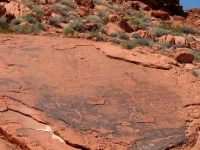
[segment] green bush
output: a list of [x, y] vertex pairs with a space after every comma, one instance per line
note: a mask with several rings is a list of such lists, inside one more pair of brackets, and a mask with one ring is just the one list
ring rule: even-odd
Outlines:
[[192, 74], [199, 78], [200, 78], [200, 70], [192, 69], [191, 72], [192, 70]]
[[22, 19], [24, 18], [16, 18], [12, 20], [11, 23], [11, 24], [16, 25], [18, 25], [26, 20]]
[[136, 38], [137, 39], [142, 37], [137, 33], [133, 33], [132, 36], [132, 38]]
[[4, 27], [8, 25], [7, 20], [7, 18], [3, 16], [1, 17], [0, 18], [0, 26]]
[[64, 28], [63, 31], [65, 34], [69, 35], [73, 35], [74, 33], [74, 29], [70, 27], [69, 28], [68, 26]]
[[76, 19], [72, 22], [68, 24], [70, 25], [67, 25], [77, 31], [82, 31], [84, 27], [83, 23], [79, 21], [81, 20], [78, 19]]
[[109, 13], [103, 10], [101, 10], [98, 12], [98, 16], [102, 19], [107, 18], [109, 15]]
[[190, 27], [183, 26], [182, 29], [183, 33], [188, 34], [197, 34], [200, 33], [196, 30]]
[[157, 37], [161, 37], [161, 36], [169, 34], [167, 30], [160, 28], [156, 28], [153, 30], [153, 34]]
[[36, 11], [36, 14], [40, 15], [38, 16], [43, 16], [44, 14], [44, 10], [36, 6], [35, 5], [32, 9], [35, 13]]
[[128, 40], [122, 43], [122, 46], [127, 49], [131, 49], [137, 46], [150, 46], [150, 44], [149, 40], [144, 38], [139, 38], [141, 39], [132, 40]]
[[91, 23], [103, 24], [103, 22], [101, 18], [97, 16], [89, 16], [85, 18], [87, 19], [85, 20], [87, 20]]
[[178, 44], [177, 43], [176, 48], [186, 48], [186, 45], [184, 44]]
[[75, 9], [76, 7], [76, 5], [72, 2], [69, 0], [61, 0], [60, 3], [67, 6], [72, 7], [70, 8]]
[[142, 19], [142, 21], [146, 23], [150, 23], [152, 21], [150, 16], [144, 16]]
[[94, 3], [98, 5], [102, 5], [103, 3], [103, 1], [101, 0], [93, 0]]
[[36, 24], [23, 27], [18, 25], [15, 25], [14, 27], [14, 31], [18, 33], [28, 34], [33, 33], [37, 33], [41, 31], [42, 30], [44, 30], [44, 27], [42, 23], [38, 23], [38, 21]]
[[48, 23], [53, 26], [57, 27], [61, 27], [60, 26], [59, 24], [63, 21], [61, 21], [61, 18], [55, 17], [51, 17], [48, 19]]
[[158, 42], [157, 44], [161, 45], [163, 48], [170, 48], [171, 46], [172, 45], [168, 42]]
[[94, 30], [96, 31], [92, 31], [91, 34], [91, 38], [96, 38], [97, 41], [102, 41], [103, 39], [102, 35], [100, 35], [98, 30]]
[[100, 31], [102, 33], [106, 34], [107, 32], [105, 28], [101, 28]]
[[121, 39], [125, 40], [129, 40], [129, 36], [125, 31], [124, 33], [118, 34], [118, 37]]
[[194, 55], [194, 61], [196, 62], [200, 62], [200, 51], [194, 50], [189, 50], [188, 52]]
[[114, 32], [109, 35], [112, 37], [117, 37], [119, 33], [115, 32]]
[[118, 12], [122, 12], [122, 9], [119, 7], [116, 6], [112, 8], [114, 9], [114, 10]]
[[142, 14], [138, 11], [134, 11], [133, 14], [135, 16], [138, 18], [142, 18]]
[[65, 9], [67, 8], [62, 6], [59, 4], [55, 4], [50, 7], [55, 11], [59, 12], [62, 16], [68, 16], [68, 15]]
[[145, 27], [144, 23], [140, 20], [135, 19], [131, 19], [130, 22], [131, 24], [138, 27], [143, 28]]
[[33, 24], [37, 23], [37, 19], [31, 15], [27, 15], [23, 17], [25, 21], [30, 23]]
[[129, 16], [125, 16], [122, 18], [126, 21], [129, 21], [131, 18]]
[[125, 11], [126, 14], [131, 15], [133, 14], [132, 11], [133, 10], [127, 9]]
[[111, 39], [110, 42], [117, 44], [121, 44], [121, 41], [117, 39]]

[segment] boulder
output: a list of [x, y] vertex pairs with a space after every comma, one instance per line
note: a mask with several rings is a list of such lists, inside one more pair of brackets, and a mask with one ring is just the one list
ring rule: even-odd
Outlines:
[[26, 6], [17, 2], [13, 1], [9, 2], [11, 3], [5, 3], [4, 6], [6, 10], [6, 12], [12, 15], [14, 15], [14, 17], [18, 18], [23, 16], [27, 14], [30, 14], [32, 11]]
[[96, 23], [86, 23], [84, 27], [86, 30], [93, 30], [98, 28]]
[[169, 13], [161, 10], [152, 10], [151, 12], [151, 16], [157, 18], [161, 18], [163, 20], [168, 20], [170, 17]]
[[185, 52], [181, 52], [176, 55], [175, 58], [178, 62], [183, 63], [192, 63], [194, 59], [194, 55], [191, 54], [191, 53], [184, 51]]
[[109, 22], [110, 22], [114, 23], [118, 21], [118, 17], [119, 16], [115, 15], [112, 14], [108, 16], [108, 18]]
[[6, 10], [4, 6], [0, 5], [0, 18], [6, 11]]
[[138, 30], [137, 33], [143, 38], [152, 39], [150, 40], [155, 41], [156, 40], [155, 36], [150, 33], [143, 30]]
[[146, 4], [142, 2], [138, 1], [134, 1], [132, 4], [132, 8], [136, 10], [139, 10], [141, 8], [146, 11], [149, 11], [150, 9], [150, 7]]
[[175, 43], [175, 39], [174, 36], [170, 35], [163, 35], [163, 36], [159, 38], [159, 42], [166, 43], [167, 42], [171, 44], [172, 45], [176, 44]]
[[110, 34], [116, 32], [120, 33], [124, 31], [120, 28], [120, 27], [115, 24], [111, 23], [108, 23], [106, 26], [107, 33]]
[[175, 45], [184, 45], [188, 48], [191, 48], [190, 44], [187, 38], [182, 36], [174, 36], [175, 40]]

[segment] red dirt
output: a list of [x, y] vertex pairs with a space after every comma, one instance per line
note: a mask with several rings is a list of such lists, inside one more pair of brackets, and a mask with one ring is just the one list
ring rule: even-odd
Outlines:
[[[122, 150], [173, 149], [198, 149], [199, 145], [197, 141], [198, 136], [200, 111], [199, 112], [200, 97], [199, 82], [200, 80], [182, 67], [178, 67], [176, 62], [168, 58], [155, 55], [143, 55], [140, 47], [136, 52], [125, 50], [107, 43], [95, 43], [90, 41], [65, 38], [46, 37], [17, 35], [1, 35], [0, 42], [0, 133], [0, 148], [5, 150], [16, 149], [54, 149], [73, 150], [77, 149], [90, 150]], [[153, 60], [153, 58], [158, 58], [158, 60]]]

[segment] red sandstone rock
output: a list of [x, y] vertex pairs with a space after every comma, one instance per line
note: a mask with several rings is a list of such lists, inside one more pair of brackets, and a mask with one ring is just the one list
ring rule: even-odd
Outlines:
[[187, 52], [182, 52], [178, 54], [177, 53], [176, 59], [178, 62], [183, 63], [192, 63], [194, 59], [194, 55], [191, 54]]

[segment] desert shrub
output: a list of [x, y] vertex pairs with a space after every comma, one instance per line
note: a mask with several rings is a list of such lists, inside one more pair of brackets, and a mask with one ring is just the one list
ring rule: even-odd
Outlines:
[[121, 44], [121, 41], [117, 39], [111, 39], [110, 42], [117, 44]]
[[27, 3], [26, 1], [21, 1], [21, 5], [22, 3], [24, 5], [30, 9], [34, 8], [33, 7], [31, 3]]
[[200, 51], [194, 50], [189, 50], [188, 52], [194, 55], [194, 61], [196, 62], [200, 62]]
[[37, 22], [37, 23], [33, 25], [29, 25], [24, 27], [17, 25], [14, 26], [14, 31], [18, 33], [28, 34], [33, 33], [37, 33], [41, 31], [42, 30], [44, 30], [44, 27], [42, 23]]
[[109, 13], [103, 10], [101, 10], [98, 12], [98, 16], [102, 19], [107, 18], [109, 15]]
[[140, 20], [136, 19], [131, 19], [130, 22], [131, 24], [138, 27], [143, 28], [145, 27], [144, 23]]
[[122, 12], [122, 9], [119, 7], [116, 6], [112, 8], [114, 9], [114, 10], [118, 12]]
[[112, 37], [117, 37], [119, 33], [117, 32], [113, 32], [109, 35]]
[[139, 38], [141, 39], [132, 40], [128, 40], [122, 43], [122, 46], [127, 49], [131, 49], [137, 46], [150, 46], [150, 44], [149, 40], [144, 38]]
[[200, 78], [200, 70], [193, 69], [191, 70], [193, 75], [199, 78]]
[[67, 6], [72, 8], [73, 9], [77, 8], [76, 7], [76, 5], [72, 2], [69, 0], [61, 0], [60, 3]]
[[94, 3], [98, 5], [102, 5], [103, 3], [103, 1], [101, 0], [93, 0]]
[[18, 25], [26, 20], [22, 19], [24, 18], [16, 18], [12, 20], [11, 23], [11, 24], [16, 25]]
[[148, 23], [152, 21], [150, 16], [144, 16], [142, 19], [143, 22]]
[[67, 11], [66, 13], [66, 8], [68, 7], [64, 7], [59, 4], [55, 4], [50, 7], [55, 11], [59, 12], [62, 16], [68, 16]]
[[99, 26], [101, 26], [103, 23], [102, 19], [100, 17], [96, 16], [90, 16], [86, 17], [86, 19], [87, 20], [91, 23], [95, 23]]
[[106, 34], [107, 32], [105, 28], [101, 28], [100, 31], [102, 33]]
[[0, 26], [4, 26], [3, 27], [7, 26], [7, 18], [3, 16], [1, 17], [0, 18]]
[[136, 38], [137, 39], [142, 37], [137, 33], [133, 33], [132, 36], [132, 38]]
[[34, 17], [30, 15], [27, 15], [23, 17], [25, 21], [30, 23], [33, 24], [37, 23], [37, 19]]
[[170, 48], [171, 46], [172, 45], [168, 42], [158, 42], [157, 44], [161, 45], [163, 48]]
[[77, 31], [82, 31], [84, 27], [83, 23], [78, 19], [75, 19], [73, 22], [69, 23], [68, 27], [70, 27]]
[[125, 16], [122, 18], [126, 21], [129, 21], [131, 18], [129, 16]]
[[196, 30], [190, 27], [183, 26], [182, 28], [181, 28], [183, 33], [188, 34], [196, 34], [200, 33]]
[[132, 15], [132, 10], [128, 9], [126, 9], [125, 12], [126, 14], [131, 15]]
[[59, 24], [63, 21], [61, 21], [61, 18], [55, 17], [51, 17], [48, 19], [48, 23], [53, 26], [57, 27], [61, 27], [60, 26]]
[[164, 35], [167, 35], [168, 33], [168, 31], [164, 29], [160, 28], [156, 28], [153, 30], [153, 34], [157, 37], [160, 37]]
[[36, 14], [40, 15], [38, 16], [43, 16], [44, 14], [44, 10], [36, 6], [35, 5], [32, 9], [35, 13], [36, 11]]
[[63, 31], [65, 34], [69, 35], [73, 35], [74, 33], [74, 29], [70, 27], [69, 28], [68, 26], [64, 28]]
[[118, 37], [121, 39], [125, 40], [129, 40], [129, 35], [125, 32], [123, 33], [118, 34]]
[[94, 30], [96, 31], [92, 31], [91, 34], [91, 38], [96, 38], [97, 41], [102, 41], [103, 39], [102, 35], [100, 35], [98, 30]]
[[186, 45], [182, 43], [183, 44], [178, 44], [177, 43], [176, 48], [186, 48]]
[[133, 11], [133, 15], [137, 17], [138, 18], [142, 18], [142, 14], [138, 11]]
[[164, 49], [162, 49], [156, 52], [159, 54], [164, 55], [168, 52]]
[[113, 1], [112, 0], [108, 0], [108, 4], [112, 5], [113, 3]]

